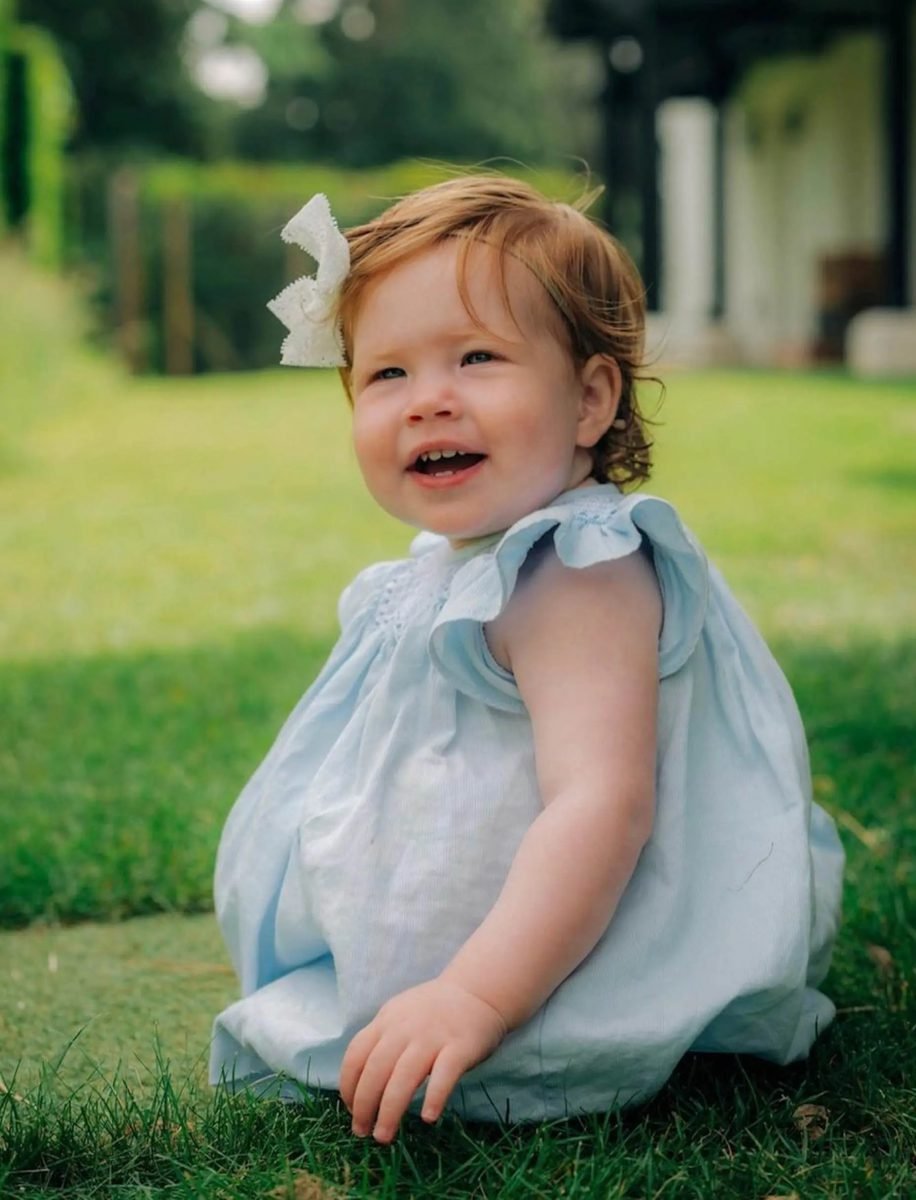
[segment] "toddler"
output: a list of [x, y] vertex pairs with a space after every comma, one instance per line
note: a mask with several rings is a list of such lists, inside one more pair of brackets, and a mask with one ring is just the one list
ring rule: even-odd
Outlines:
[[624, 489], [648, 478], [651, 454], [635, 391], [644, 347], [642, 283], [620, 246], [581, 212], [505, 177], [476, 176], [453, 179], [400, 200], [377, 219], [341, 235], [322, 196], [313, 198], [283, 232], [317, 258], [317, 276], [292, 283], [271, 306], [288, 327], [284, 363], [339, 366], [351, 405], [355, 453], [368, 490], [385, 510], [420, 530], [408, 558], [366, 568], [340, 598], [341, 638], [230, 814], [220, 843], [215, 882], [216, 911], [241, 982], [242, 997], [215, 1020], [212, 1080], [248, 1084], [280, 1075], [341, 1093], [357, 1133], [390, 1142], [409, 1107], [434, 1122], [447, 1105], [470, 1119], [526, 1121], [611, 1109], [651, 1097], [687, 1050], [752, 1053], [782, 1063], [803, 1057], [835, 1011], [821, 991], [838, 922], [843, 856], [832, 821], [811, 799], [804, 732], [788, 685], [757, 632], [668, 502]]

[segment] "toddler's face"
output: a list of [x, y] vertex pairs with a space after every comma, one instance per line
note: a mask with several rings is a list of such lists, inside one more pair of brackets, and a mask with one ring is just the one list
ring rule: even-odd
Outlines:
[[570, 353], [552, 331], [556, 323], [546, 291], [526, 267], [512, 258], [505, 264], [512, 314], [506, 310], [499, 283], [497, 251], [479, 244], [470, 250], [467, 281], [471, 305], [485, 329], [476, 326], [459, 295], [457, 274], [458, 242], [450, 241], [402, 263], [367, 287], [354, 323], [352, 363], [353, 435], [358, 461], [369, 490], [382, 508], [409, 524], [448, 536], [455, 543], [502, 530], [588, 477], [592, 459], [580, 440], [581, 378]]

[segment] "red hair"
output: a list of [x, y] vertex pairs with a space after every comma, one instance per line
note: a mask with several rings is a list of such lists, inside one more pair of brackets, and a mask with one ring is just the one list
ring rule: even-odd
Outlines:
[[[521, 261], [534, 273], [553, 302], [570, 354], [581, 364], [595, 354], [610, 356], [617, 362], [623, 383], [615, 422], [592, 449], [593, 477], [621, 484], [641, 482], [649, 476], [651, 446], [637, 401], [636, 384], [644, 365], [645, 315], [644, 289], [636, 267], [620, 243], [586, 216], [583, 209], [595, 195], [580, 200], [581, 207], [550, 201], [527, 184], [508, 177], [487, 174], [456, 177], [404, 197], [372, 221], [345, 232], [351, 253], [351, 268], [341, 290], [338, 309], [348, 364], [352, 358], [353, 330], [362, 297], [371, 282], [409, 258], [456, 236], [464, 241], [458, 260], [458, 289], [472, 318], [476, 319], [469, 301], [466, 278], [468, 255], [474, 243], [484, 243], [498, 250], [502, 295], [511, 313], [505, 270], [506, 255]], [[349, 398], [351, 381], [349, 365], [340, 371]]]

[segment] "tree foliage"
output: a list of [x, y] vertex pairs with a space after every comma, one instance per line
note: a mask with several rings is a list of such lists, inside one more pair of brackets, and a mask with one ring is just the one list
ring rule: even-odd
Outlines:
[[[45, 27], [57, 40], [74, 85], [78, 110], [73, 147], [296, 162], [332, 162], [359, 168], [416, 156], [471, 161], [506, 156], [534, 164], [557, 162], [577, 153], [592, 157], [587, 112], [592, 95], [587, 49], [558, 44], [544, 31], [544, 0], [281, 0], [273, 20], [254, 25], [226, 13], [218, 0], [18, 0], [18, 20]], [[236, 48], [255, 53], [266, 69], [267, 83], [263, 100], [248, 107], [206, 97], [194, 81], [194, 66], [205, 53]], [[223, 31], [206, 45], [194, 39], [202, 27]]]
[[42, 26], [55, 36], [74, 87], [79, 112], [74, 138], [75, 147], [126, 145], [185, 153], [199, 151], [204, 141], [202, 113], [206, 103], [188, 75], [180, 49], [188, 19], [199, 6], [199, 0], [143, 0], [135, 3], [122, 0], [18, 0], [17, 17], [21, 22]]
[[330, 19], [317, 26], [304, 23], [302, 0], [285, 0], [272, 25], [260, 29], [234, 24], [231, 36], [253, 46], [266, 62], [270, 79], [264, 104], [240, 117], [237, 133], [238, 151], [246, 157], [331, 160], [359, 167], [416, 155], [473, 160], [506, 155], [537, 163], [556, 159], [563, 137], [550, 44], [542, 29], [541, 0], [461, 0], [461, 4], [407, 0], [345, 0]]

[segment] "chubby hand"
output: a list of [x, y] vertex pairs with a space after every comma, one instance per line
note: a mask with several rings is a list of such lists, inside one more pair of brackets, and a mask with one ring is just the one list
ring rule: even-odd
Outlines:
[[429, 1077], [421, 1115], [428, 1123], [438, 1119], [453, 1089], [463, 1073], [491, 1054], [507, 1034], [506, 1022], [494, 1007], [457, 984], [436, 979], [399, 993], [381, 1007], [376, 1017], [352, 1039], [342, 1061], [339, 1091], [352, 1116], [353, 1133], [363, 1137], [371, 1131], [378, 1142], [390, 1143], [418, 1087]]

